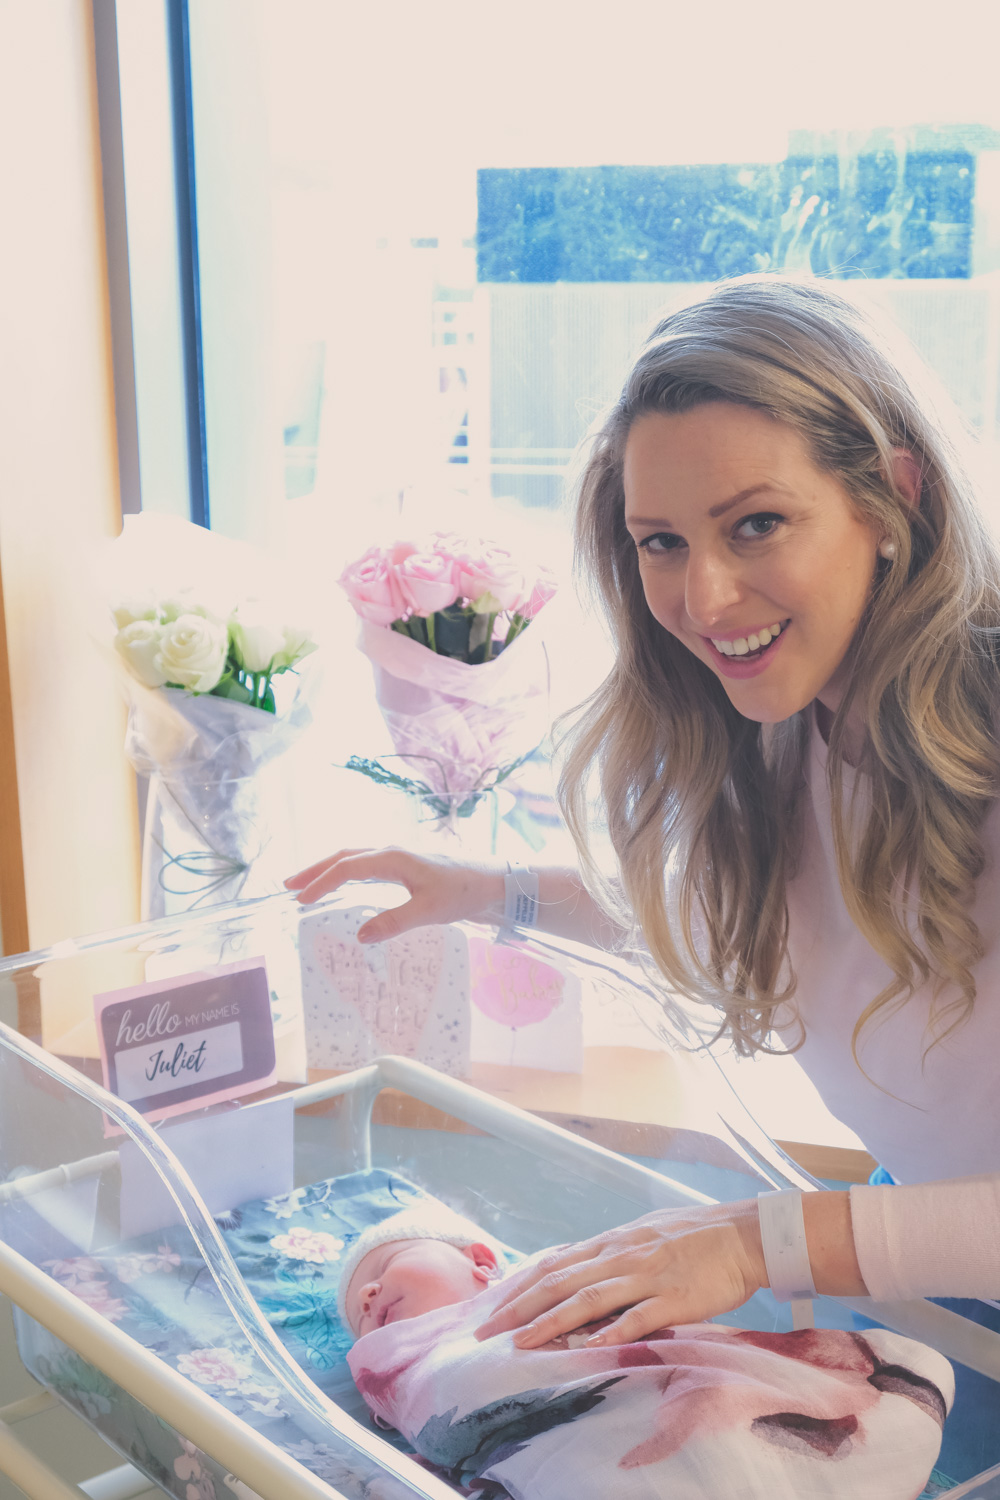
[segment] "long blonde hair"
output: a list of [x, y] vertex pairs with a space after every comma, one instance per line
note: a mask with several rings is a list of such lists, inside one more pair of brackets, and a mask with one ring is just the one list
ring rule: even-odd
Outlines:
[[[901, 1004], [924, 982], [957, 987], [958, 996], [933, 1012], [935, 1040], [966, 1018], [975, 1000], [974, 966], [984, 950], [971, 913], [975, 882], [985, 864], [981, 827], [1000, 780], [995, 730], [1000, 644], [1000, 555], [980, 515], [954, 440], [866, 317], [826, 283], [766, 275], [721, 283], [702, 301], [672, 313], [656, 326], [629, 372], [621, 395], [592, 438], [578, 491], [577, 554], [597, 585], [617, 648], [616, 664], [574, 725], [560, 783], [562, 808], [581, 852], [585, 879], [620, 921], [634, 919], [659, 970], [674, 991], [723, 1009], [721, 1026], [742, 1053], [766, 1049], [776, 1010], [796, 989], [788, 957], [786, 885], [796, 868], [808, 727], [807, 710], [771, 727], [745, 719], [733, 708], [716, 675], [652, 618], [644, 597], [634, 544], [624, 525], [623, 455], [631, 425], [644, 413], [683, 413], [705, 402], [729, 402], [763, 410], [801, 434], [816, 465], [840, 479], [860, 515], [896, 544], [895, 560], [879, 564], [868, 609], [852, 646], [852, 680], [830, 732], [828, 764], [838, 873], [848, 912], [894, 977], [865, 1010], [856, 1030], [890, 1002]], [[590, 795], [596, 771], [621, 884], [602, 883], [589, 843]], [[857, 768], [871, 795], [861, 813], [845, 795], [847, 723], [852, 711], [868, 728]], [[920, 471], [919, 504], [912, 508], [895, 487], [893, 449], [910, 451]]]

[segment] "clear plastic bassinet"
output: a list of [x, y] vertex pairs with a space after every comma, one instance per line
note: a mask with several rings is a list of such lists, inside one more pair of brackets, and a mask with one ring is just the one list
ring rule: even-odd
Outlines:
[[[305, 911], [283, 894], [161, 921], [0, 961], [0, 1289], [13, 1300], [19, 1351], [30, 1374], [105, 1437], [142, 1475], [179, 1500], [248, 1496], [445, 1497], [456, 1493], [369, 1421], [344, 1364], [350, 1339], [336, 1317], [337, 1263], [344, 1245], [367, 1222], [427, 1193], [464, 1213], [518, 1253], [582, 1238], [657, 1207], [744, 1198], [772, 1185], [820, 1186], [766, 1138], [709, 1059], [687, 1055], [639, 973], [571, 945], [539, 939], [504, 945], [479, 928], [436, 929], [431, 948], [363, 949], [352, 938], [377, 893], [356, 889]], [[102, 1089], [93, 995], [259, 956], [267, 962], [280, 1080], [267, 1091], [153, 1125]], [[816, 1323], [849, 1328], [857, 1310], [1000, 1381], [1000, 1335], [925, 1302], [881, 1308], [818, 1298]], [[788, 1311], [763, 1292], [726, 1320], [768, 1330], [790, 1327]], [[950, 1488], [952, 1496], [1000, 1497], [1000, 1468]], [[0, 1420], [0, 1467], [33, 1493]], [[1000, 1432], [983, 1433], [981, 1469], [1000, 1464]]]

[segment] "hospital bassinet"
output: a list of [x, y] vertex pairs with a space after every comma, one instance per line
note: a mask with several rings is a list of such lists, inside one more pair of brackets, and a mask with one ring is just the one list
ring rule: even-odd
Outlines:
[[[639, 974], [573, 946], [537, 939], [501, 949], [476, 929], [446, 929], [444, 981], [424, 997], [420, 1034], [400, 1012], [399, 965], [395, 987], [379, 978], [385, 953], [362, 949], [350, 938], [366, 910], [356, 891], [305, 913], [283, 895], [161, 921], [0, 961], [0, 1290], [12, 1298], [21, 1359], [43, 1387], [97, 1430], [135, 1470], [116, 1472], [117, 1495], [137, 1493], [151, 1482], [179, 1500], [253, 1499], [447, 1497], [455, 1493], [370, 1422], [345, 1368], [348, 1338], [336, 1319], [336, 1263], [346, 1235], [424, 1192], [461, 1210], [518, 1253], [589, 1235], [656, 1207], [742, 1198], [774, 1185], [818, 1186], [758, 1129], [709, 1059], [692, 1059], [676, 1046]], [[267, 961], [280, 1081], [265, 1092], [152, 1126], [101, 1088], [93, 995], [256, 956]], [[817, 1324], [846, 1327], [860, 1311], [1000, 1381], [1000, 1336], [927, 1302], [884, 1307], [817, 1299]], [[337, 960], [378, 991], [367, 1034], [339, 1023], [305, 978], [318, 926], [341, 931]], [[15, 1436], [10, 1425], [45, 1404], [44, 1394], [0, 1412], [0, 1468], [36, 1500], [67, 1500], [71, 1493]], [[496, 990], [470, 1047], [469, 954], [482, 973], [535, 965], [527, 1008]], [[983, 1436], [986, 1471], [949, 1488], [951, 1496], [1000, 1497], [1000, 1432]], [[765, 1329], [790, 1327], [788, 1310], [763, 1292], [727, 1320]], [[387, 1038], [431, 1059], [363, 1053]]]

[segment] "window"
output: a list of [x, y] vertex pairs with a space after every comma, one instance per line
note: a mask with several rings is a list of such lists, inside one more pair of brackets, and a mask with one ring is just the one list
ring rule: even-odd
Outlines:
[[[137, 380], [150, 379], [141, 504], [161, 508], [179, 505], [178, 465], [153, 473], [158, 443], [184, 425], [212, 527], [284, 551], [326, 598], [343, 562], [377, 539], [434, 525], [503, 531], [558, 557], [568, 554], [564, 478], [574, 446], [619, 382], [630, 353], [654, 313], [720, 276], [775, 266], [836, 276], [849, 294], [883, 305], [924, 353], [974, 429], [995, 443], [1000, 406], [1000, 110], [977, 9], [958, 6], [945, 29], [881, 3], [812, 10], [781, 2], [759, 9], [528, 4], [521, 0], [503, 10], [449, 0], [347, 7], [316, 0], [169, 0], [158, 28], [119, 6], [123, 107]], [[172, 295], [190, 347], [171, 347], [164, 323], [142, 316], [157, 236], [146, 232], [152, 166], [165, 181], [165, 134], [152, 132], [155, 102], [170, 100], [181, 249]], [[347, 611], [330, 628], [343, 645], [326, 711], [324, 767], [359, 748], [387, 749], [363, 664], [352, 659]], [[575, 617], [554, 645], [555, 708], [582, 698], [608, 659], [595, 632]], [[155, 56], [162, 86], [147, 83]]]
[[[717, 277], [776, 266], [840, 277], [851, 292], [883, 304], [930, 360], [972, 426], [996, 437], [1000, 318], [993, 273], [1000, 268], [1000, 131], [992, 81], [967, 28], [900, 28], [888, 7], [839, 7], [835, 17], [777, 6], [751, 18], [736, 8], [682, 16], [633, 3], [606, 16], [595, 7], [515, 6], [500, 26], [486, 7], [443, 3], [342, 8], [317, 0], [227, 8], [190, 3], [190, 48], [210, 502], [222, 527], [260, 532], [276, 492], [339, 542], [371, 505], [401, 495], [429, 510], [460, 494], [474, 511], [511, 499], [542, 525], [560, 503], [566, 462], [593, 414], [614, 391], [630, 350], [655, 311]], [[247, 477], [237, 451], [251, 442], [258, 474], [281, 480], [265, 501], [239, 509], [227, 462]], [[272, 452], [247, 431], [261, 418]]]

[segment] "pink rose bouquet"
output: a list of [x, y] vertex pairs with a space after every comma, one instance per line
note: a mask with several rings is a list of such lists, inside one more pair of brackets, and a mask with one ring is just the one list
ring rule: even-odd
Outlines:
[[529, 576], [507, 549], [489, 541], [472, 541], [439, 532], [424, 546], [399, 541], [387, 548], [373, 547], [345, 569], [339, 581], [360, 618], [375, 625], [389, 626], [436, 653], [476, 666], [491, 660], [514, 641], [557, 590], [552, 572], [542, 564]]
[[422, 545], [404, 540], [383, 548], [373, 547], [345, 569], [339, 581], [362, 622], [360, 646], [373, 663], [378, 701], [398, 754], [420, 779], [402, 778], [377, 762], [353, 757], [349, 764], [374, 779], [419, 796], [441, 819], [464, 817], [537, 746], [547, 729], [548, 666], [542, 639], [524, 633], [557, 588], [552, 572], [542, 565], [529, 571], [505, 548], [491, 542], [438, 533]]

